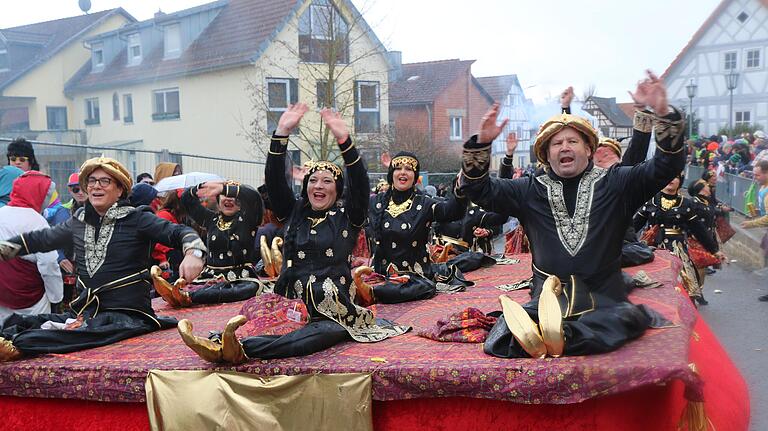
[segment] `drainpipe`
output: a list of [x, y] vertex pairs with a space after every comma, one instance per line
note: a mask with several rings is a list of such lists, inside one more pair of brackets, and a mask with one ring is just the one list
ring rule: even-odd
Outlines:
[[428, 117], [428, 130], [430, 142], [432, 144], [434, 144], [433, 130], [433, 126], [432, 111], [429, 103], [428, 102], [425, 106], [427, 111]]

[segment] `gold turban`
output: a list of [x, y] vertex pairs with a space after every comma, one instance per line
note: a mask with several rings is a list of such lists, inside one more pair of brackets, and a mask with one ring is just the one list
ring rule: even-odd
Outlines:
[[123, 193], [126, 197], [130, 191], [132, 186], [132, 181], [130, 173], [121, 163], [114, 159], [106, 157], [98, 157], [86, 160], [81, 166], [79, 176], [79, 184], [82, 190], [87, 190], [88, 178], [92, 172], [98, 169], [102, 169], [119, 183], [123, 189]]
[[540, 128], [535, 140], [534, 147], [534, 152], [539, 162], [548, 166], [547, 155], [548, 144], [551, 138], [566, 127], [570, 127], [585, 135], [589, 139], [587, 143], [591, 149], [593, 154], [597, 147], [598, 137], [597, 133], [588, 120], [571, 114], [559, 114], [546, 121]]
[[619, 142], [612, 138], [603, 137], [599, 140], [598, 147], [604, 146], [609, 148], [614, 151], [615, 154], [619, 157], [621, 157], [621, 147]]

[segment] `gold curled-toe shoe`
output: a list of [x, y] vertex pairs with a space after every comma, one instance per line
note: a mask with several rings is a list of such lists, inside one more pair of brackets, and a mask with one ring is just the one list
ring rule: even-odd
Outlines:
[[246, 362], [248, 359], [245, 353], [242, 345], [235, 333], [236, 329], [245, 324], [249, 320], [241, 314], [230, 319], [221, 335], [222, 343], [223, 360], [228, 363], [235, 364], [240, 364]]
[[514, 301], [506, 295], [501, 295], [499, 298], [502, 308], [504, 320], [515, 339], [519, 342], [522, 348], [533, 358], [545, 358], [547, 350], [538, 327], [521, 305]]
[[352, 271], [353, 278], [356, 288], [356, 295], [361, 306], [368, 306], [375, 303], [373, 292], [373, 288], [364, 281], [363, 277], [370, 275], [374, 270], [368, 266], [359, 266]]
[[12, 343], [12, 342], [4, 338], [0, 337], [0, 362], [5, 362], [20, 359], [23, 355]]
[[192, 324], [188, 319], [184, 319], [178, 322], [177, 329], [184, 343], [199, 356], [203, 359], [207, 361], [216, 363], [223, 362], [223, 352], [222, 345], [206, 338], [196, 336], [192, 333], [193, 328]]
[[158, 266], [153, 266], [150, 271], [151, 276], [154, 289], [168, 304], [176, 308], [181, 307], [185, 307], [191, 305], [191, 300], [188, 293], [180, 290], [186, 283], [183, 279], [179, 279], [176, 283], [172, 284], [170, 283], [162, 277], [162, 269]]
[[558, 297], [562, 292], [562, 287], [559, 278], [555, 276], [549, 276], [545, 281], [542, 287], [542, 291], [539, 298], [538, 307], [539, 326], [541, 329], [541, 334], [546, 348], [547, 354], [553, 357], [558, 357], [562, 355], [564, 347], [564, 337], [562, 321], [562, 313], [560, 305], [558, 301]]
[[272, 252], [267, 242], [266, 236], [260, 236], [260, 252], [263, 264], [264, 270], [269, 278], [273, 278], [277, 276], [274, 266], [273, 261]]

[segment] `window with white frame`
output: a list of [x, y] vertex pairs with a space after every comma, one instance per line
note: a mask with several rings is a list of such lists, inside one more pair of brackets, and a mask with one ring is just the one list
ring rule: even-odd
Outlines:
[[99, 98], [86, 98], [85, 101], [85, 111], [86, 117], [84, 121], [85, 125], [95, 125], [100, 124], [100, 119]]
[[132, 94], [124, 94], [123, 97], [124, 115], [123, 119], [124, 123], [133, 123], [133, 109]]
[[136, 65], [140, 64], [142, 60], [142, 49], [140, 35], [139, 33], [135, 33], [128, 36], [128, 66]]
[[751, 124], [751, 111], [734, 111], [734, 126], [747, 126]]
[[181, 38], [180, 25], [177, 23], [164, 26], [164, 59], [177, 58], [181, 55]]
[[450, 140], [462, 140], [462, 117], [458, 116], [450, 117]]
[[10, 64], [7, 49], [1, 48], [0, 49], [0, 71], [10, 70]]
[[[285, 112], [290, 104], [295, 104], [298, 100], [298, 80], [290, 78], [268, 78], [266, 82], [267, 90], [267, 127], [268, 133], [272, 133], [277, 127], [278, 121], [283, 112]], [[298, 128], [293, 130], [293, 134], [298, 134]]]
[[99, 43], [92, 46], [92, 65], [94, 70], [101, 70], [104, 66], [104, 55], [103, 44]]
[[326, 62], [334, 55], [338, 63], [347, 63], [349, 55], [349, 26], [330, 0], [314, 0], [299, 18], [299, 52], [301, 60], [307, 62]]
[[761, 49], [748, 49], [745, 54], [745, 68], [759, 68], [761, 64]]
[[179, 88], [170, 88], [153, 91], [153, 98], [154, 102], [153, 107], [153, 113], [152, 118], [157, 121], [162, 120], [180, 119], [180, 111]]
[[376, 133], [380, 131], [380, 86], [379, 82], [373, 81], [355, 81], [355, 130], [359, 133]]
[[727, 71], [734, 70], [736, 69], [737, 61], [737, 52], [733, 51], [724, 53], [723, 61], [723, 69]]

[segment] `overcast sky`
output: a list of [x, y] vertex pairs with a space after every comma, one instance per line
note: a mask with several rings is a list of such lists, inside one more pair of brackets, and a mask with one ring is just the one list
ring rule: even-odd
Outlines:
[[[662, 73], [721, 0], [472, 0], [353, 0], [388, 49], [403, 51], [403, 62], [412, 62], [456, 58], [477, 60], [472, 69], [475, 76], [517, 74], [528, 96], [538, 103], [555, 96], [568, 85], [573, 85], [578, 96], [590, 85], [596, 86], [596, 95], [628, 101], [627, 92], [642, 75], [645, 67]], [[1, 0], [0, 28], [81, 14], [77, 0]], [[121, 6], [139, 20], [149, 19], [159, 8], [167, 13], [209, 2], [205, 0], [92, 0], [92, 12]]]

